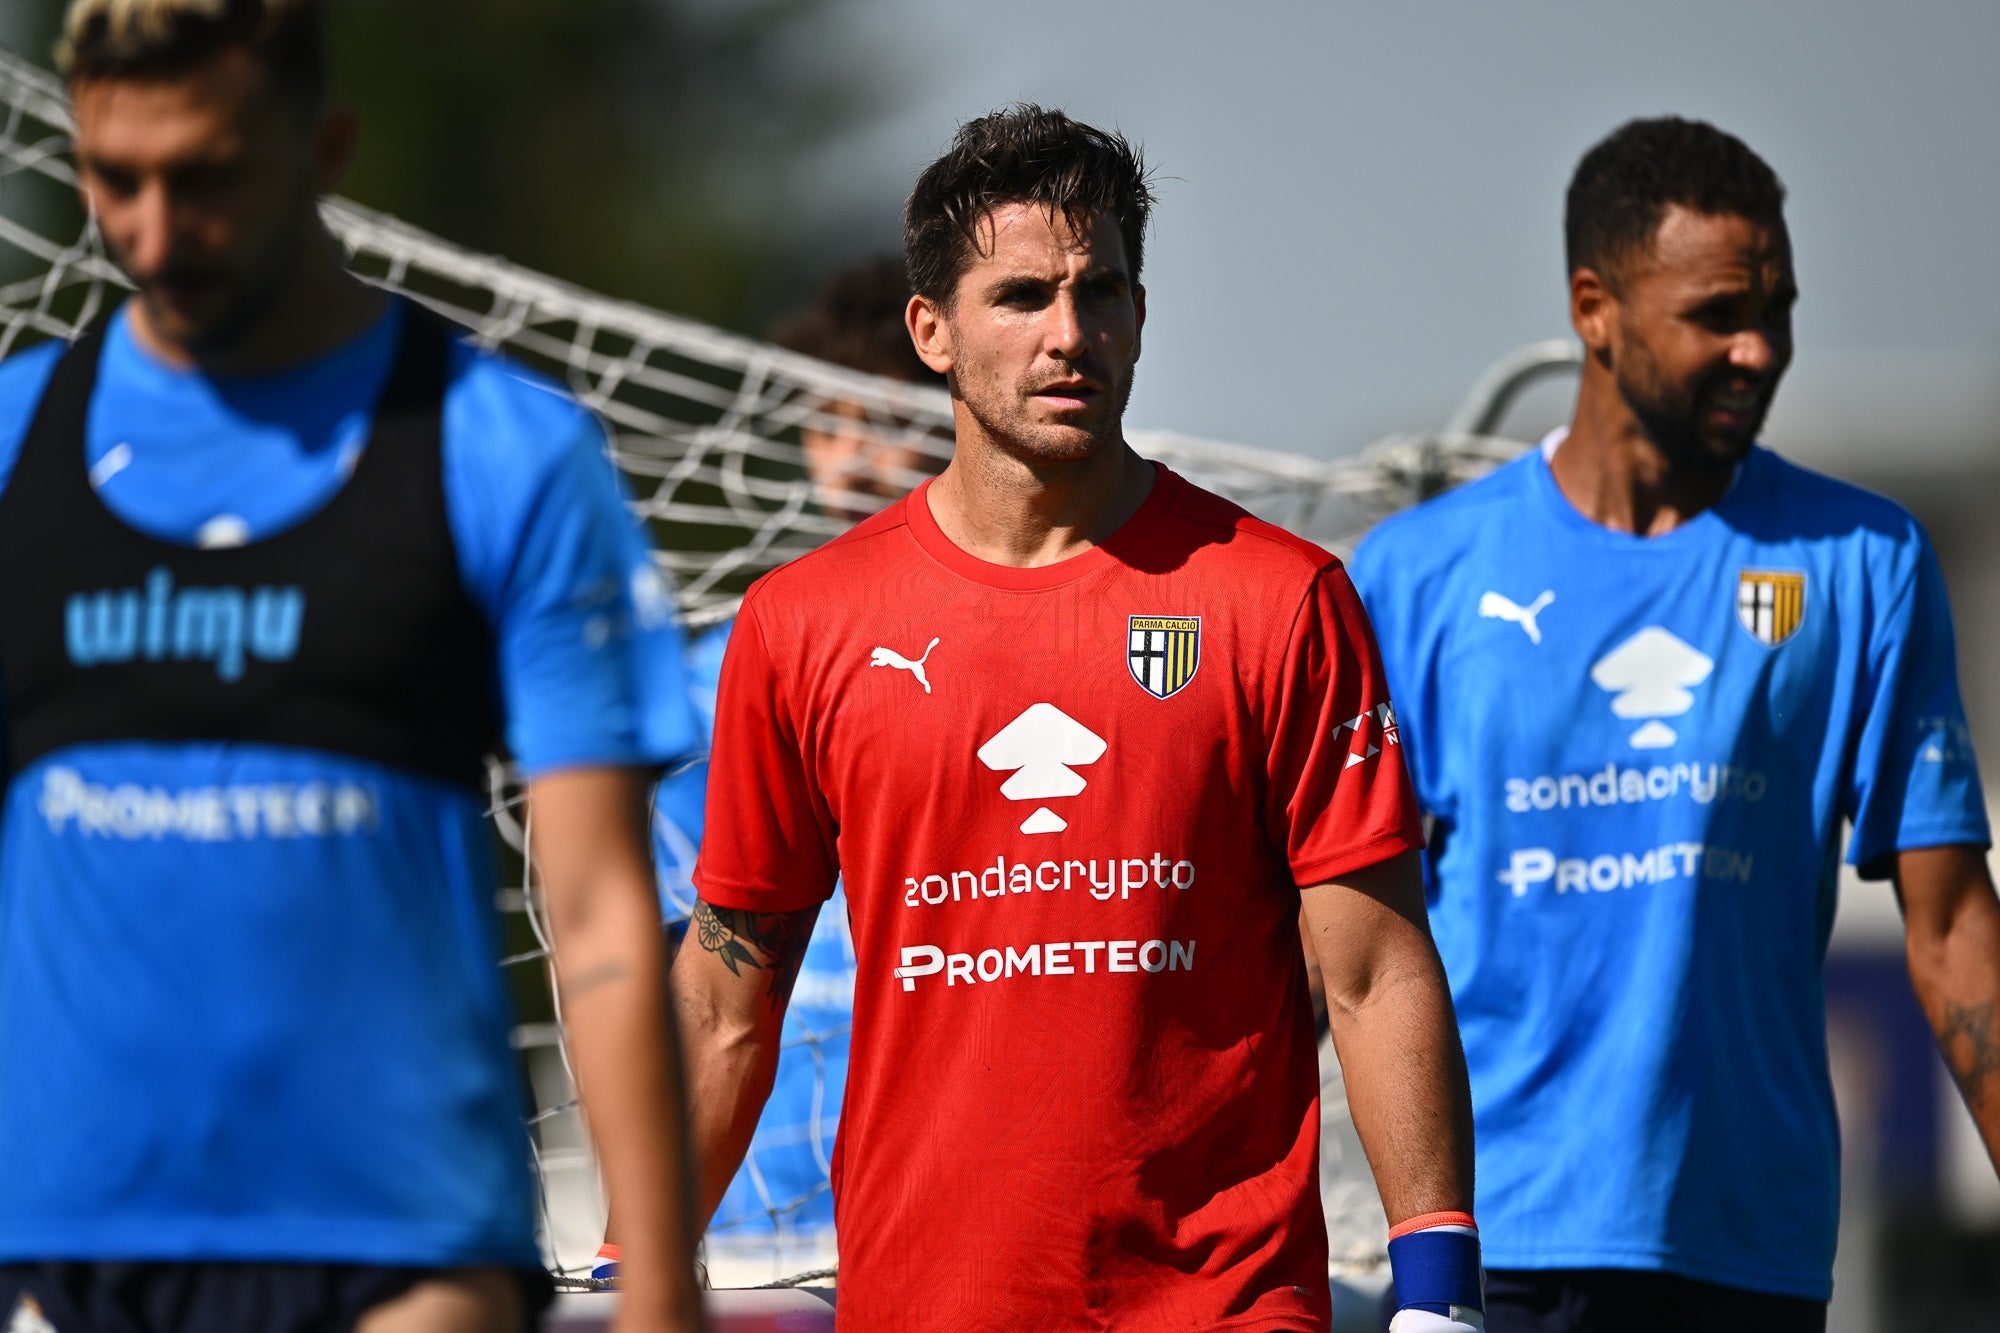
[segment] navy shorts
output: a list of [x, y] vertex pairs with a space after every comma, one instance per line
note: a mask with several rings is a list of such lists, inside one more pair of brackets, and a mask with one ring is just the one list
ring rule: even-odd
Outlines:
[[[1486, 1333], [1824, 1333], [1827, 1314], [1824, 1302], [1747, 1291], [1660, 1272], [1610, 1269], [1486, 1270]], [[1385, 1295], [1383, 1327], [1395, 1308], [1393, 1289]]]
[[[438, 1274], [434, 1269], [317, 1263], [129, 1262], [52, 1261], [0, 1265], [0, 1329], [5, 1329], [29, 1300], [56, 1333], [349, 1333], [363, 1315]], [[553, 1284], [539, 1270], [520, 1272], [523, 1328], [532, 1330], [553, 1298]], [[40, 1327], [24, 1319], [21, 1327]]]

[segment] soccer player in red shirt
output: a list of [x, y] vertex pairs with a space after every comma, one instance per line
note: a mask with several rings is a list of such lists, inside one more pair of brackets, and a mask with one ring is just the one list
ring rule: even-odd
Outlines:
[[737, 1167], [771, 1081], [788, 989], [819, 906], [844, 875], [858, 964], [848, 1091], [833, 1166], [841, 1257], [839, 1322], [853, 1329], [1326, 1329], [1330, 1318], [1326, 1238], [1317, 1186], [1319, 1113], [1313, 1025], [1297, 923], [1303, 901], [1359, 1128], [1393, 1224], [1400, 1329], [1479, 1327], [1468, 1086], [1443, 973], [1428, 933], [1416, 862], [1421, 833], [1370, 628], [1338, 560], [1134, 454], [1120, 432], [1146, 307], [1138, 276], [1150, 193], [1139, 157], [1122, 138], [1027, 105], [971, 122], [918, 183], [905, 212], [912, 340], [953, 392], [958, 452], [945, 473], [840, 539], [764, 578], [748, 594], [723, 667], [694, 925], [671, 976], [686, 1045], [703, 1216]]

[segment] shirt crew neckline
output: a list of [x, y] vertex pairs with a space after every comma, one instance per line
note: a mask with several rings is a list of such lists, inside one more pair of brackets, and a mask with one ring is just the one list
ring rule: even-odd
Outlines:
[[1062, 586], [1114, 565], [1129, 562], [1127, 556], [1138, 549], [1170, 511], [1186, 483], [1165, 466], [1154, 461], [1154, 484], [1139, 508], [1107, 538], [1087, 551], [1050, 565], [1031, 567], [1014, 567], [987, 562], [964, 551], [941, 531], [927, 501], [932, 479], [926, 479], [905, 501], [907, 527], [920, 547], [947, 570], [971, 582], [1003, 591], [1036, 591]]
[[169, 364], [143, 345], [130, 325], [131, 301], [124, 302], [113, 316], [106, 331], [105, 354], [115, 360], [117, 375], [145, 391], [171, 393], [197, 389], [221, 398], [269, 393], [312, 394], [327, 385], [351, 379], [357, 369], [396, 344], [403, 318], [403, 298], [392, 298], [384, 312], [354, 336], [308, 360], [272, 370], [246, 374], [220, 374], [195, 367]]
[[1711, 530], [1728, 524], [1745, 505], [1749, 504], [1764, 475], [1768, 460], [1763, 446], [1755, 446], [1738, 466], [1726, 490], [1717, 502], [1669, 532], [1655, 536], [1618, 531], [1593, 521], [1573, 504], [1553, 475], [1552, 458], [1568, 435], [1567, 427], [1558, 427], [1541, 440], [1530, 463], [1530, 489], [1539, 507], [1565, 531], [1588, 542], [1617, 551], [1675, 553], [1706, 540]]

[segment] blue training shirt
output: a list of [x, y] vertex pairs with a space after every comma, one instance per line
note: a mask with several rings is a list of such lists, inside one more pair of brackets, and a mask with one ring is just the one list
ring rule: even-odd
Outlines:
[[[856, 967], [844, 893], [838, 886], [817, 917], [785, 1016], [775, 1081], [742, 1166], [719, 1205], [708, 1232], [712, 1239], [812, 1238], [833, 1227], [830, 1163], [847, 1071]], [[654, 810], [655, 854], [663, 914], [671, 928], [684, 932], [696, 898], [691, 876], [704, 825], [708, 764], [704, 758], [671, 771], [656, 791]], [[695, 639], [689, 646], [686, 672], [692, 697], [708, 738], [713, 735], [717, 683], [731, 625], [726, 623]]]
[[1922, 528], [1894, 503], [1755, 449], [1718, 505], [1666, 535], [1646, 539], [1596, 526], [1569, 505], [1540, 450], [1378, 527], [1349, 565], [1380, 639], [1419, 797], [1435, 824], [1426, 863], [1432, 925], [1451, 983], [1473, 1085], [1481, 1235], [1489, 1267], [1658, 1269], [1740, 1288], [1821, 1300], [1829, 1297], [1838, 1208], [1838, 1140], [1825, 1040], [1822, 965], [1831, 926], [1843, 821], [1854, 827], [1848, 856], [1870, 878], [1886, 876], [1899, 849], [1989, 842], [1986, 817], [1956, 681], [1951, 623], [1940, 573]]
[[[281, 746], [134, 741], [70, 745], [11, 775], [0, 825], [0, 1258], [291, 1260], [430, 1266], [538, 1265], [529, 1153], [499, 950], [492, 830], [473, 791], [344, 755]], [[572, 766], [651, 764], [696, 748], [671, 600], [622, 501], [596, 422], [551, 385], [461, 343], [454, 349], [442, 415], [446, 515], [467, 592], [491, 623], [509, 748], [530, 777]], [[108, 335], [85, 434], [94, 485], [119, 519], [169, 542], [257, 541], [300, 521], [331, 499], [355, 465], [396, 349], [401, 302], [367, 332], [318, 361], [275, 375], [222, 379], [165, 367], [136, 345], [122, 311]], [[3, 487], [61, 347], [47, 344], [0, 363], [0, 483]]]

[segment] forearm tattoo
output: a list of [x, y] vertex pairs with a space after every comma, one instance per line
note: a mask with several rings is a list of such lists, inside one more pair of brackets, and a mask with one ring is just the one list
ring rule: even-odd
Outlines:
[[1990, 1100], [2000, 1099], [2000, 1086], [1995, 1085], [1995, 1075], [2000, 1075], [2000, 1022], [1996, 1022], [1996, 1004], [1990, 1001], [1972, 1005], [1962, 1005], [1946, 1001], [1937, 1030], [1939, 1045], [1969, 1107], [1976, 1112], [1982, 1111]]
[[815, 907], [787, 913], [761, 913], [717, 907], [697, 898], [689, 936], [703, 949], [718, 956], [733, 975], [744, 976], [743, 968], [770, 972], [769, 998], [774, 1009], [786, 1003], [793, 989], [819, 909]]

